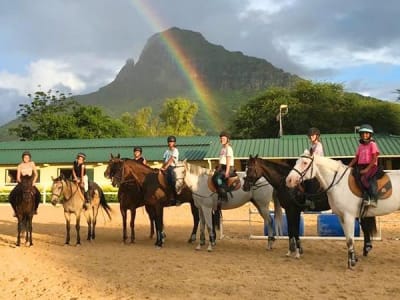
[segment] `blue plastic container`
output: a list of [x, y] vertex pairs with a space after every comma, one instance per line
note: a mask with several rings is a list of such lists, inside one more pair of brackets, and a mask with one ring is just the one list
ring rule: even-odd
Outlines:
[[[317, 218], [317, 228], [318, 236], [330, 236], [339, 237], [344, 236], [344, 233], [341, 224], [340, 224], [338, 216], [334, 214], [320, 214]], [[355, 221], [354, 236], [359, 238], [360, 234], [360, 226], [358, 220]]]
[[[288, 232], [287, 219], [285, 214], [283, 214], [282, 217], [282, 232], [283, 236], [288, 236]], [[304, 236], [304, 219], [302, 215], [300, 217], [300, 223], [299, 234], [300, 236]], [[274, 235], [276, 235], [275, 228], [275, 224], [274, 213], [270, 214], [270, 215], [272, 219], [272, 225], [274, 229]], [[264, 235], [267, 236], [268, 236], [268, 227], [266, 226], [264, 226]]]

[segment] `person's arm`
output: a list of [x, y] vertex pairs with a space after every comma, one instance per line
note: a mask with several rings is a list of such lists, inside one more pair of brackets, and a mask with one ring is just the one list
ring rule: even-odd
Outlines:
[[73, 180], [75, 181], [79, 180], [77, 178], [77, 176], [75, 172], [75, 167], [74, 169], [75, 164], [74, 166], [73, 164], [72, 171]]
[[169, 161], [166, 161], [163, 165], [161, 169], [164, 170], [165, 170], [173, 163], [174, 159], [174, 157], [172, 156], [167, 160]]
[[348, 165], [348, 167], [352, 167], [357, 163], [358, 159], [358, 155], [356, 155]]
[[144, 157], [143, 159], [143, 164], [146, 165], [147, 165], [147, 161]]
[[36, 181], [37, 181], [38, 175], [36, 166], [34, 162], [31, 162], [32, 165], [33, 177], [32, 185], [35, 185]]
[[230, 174], [230, 170], [231, 166], [230, 165], [232, 157], [228, 156], [226, 158], [226, 168], [225, 177], [228, 178], [229, 178]]
[[21, 181], [21, 167], [20, 163], [17, 167], [17, 175], [16, 179], [17, 183], [20, 183]]
[[83, 163], [81, 167], [81, 172], [80, 176], [81, 180], [81, 183], [84, 184], [84, 178], [85, 170], [85, 166]]

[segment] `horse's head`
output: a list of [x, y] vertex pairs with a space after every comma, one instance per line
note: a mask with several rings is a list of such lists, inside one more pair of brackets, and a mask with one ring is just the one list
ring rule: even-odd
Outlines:
[[185, 159], [184, 161], [178, 162], [175, 167], [174, 169], [175, 183], [175, 187], [177, 194], [181, 194], [185, 184], [185, 179], [187, 168], [187, 162]]
[[289, 188], [293, 188], [295, 187], [304, 180], [313, 178], [316, 175], [314, 171], [313, 173], [314, 160], [314, 156], [310, 154], [309, 150], [305, 150], [304, 152], [296, 162], [295, 166], [292, 169], [289, 173], [286, 178], [286, 184]]
[[51, 189], [51, 202], [54, 206], [59, 202], [62, 197], [63, 193], [63, 188], [65, 179], [63, 175], [60, 175], [60, 176], [56, 178], [52, 178], [53, 182]]
[[246, 191], [250, 191], [251, 187], [254, 186], [257, 181], [261, 176], [262, 178], [262, 171], [260, 168], [257, 154], [254, 158], [251, 154], [247, 162], [246, 176], [244, 179], [243, 190]]
[[104, 173], [104, 177], [111, 179], [112, 184], [114, 187], [119, 185], [121, 181], [122, 177], [122, 168], [124, 160], [120, 158], [120, 154], [116, 155], [118, 156], [114, 156], [111, 153], [109, 162], [108, 163], [107, 167]]

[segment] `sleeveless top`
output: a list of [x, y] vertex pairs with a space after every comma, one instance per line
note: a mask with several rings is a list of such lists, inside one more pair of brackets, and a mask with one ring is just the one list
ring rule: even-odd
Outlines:
[[[78, 178], [82, 177], [81, 176], [82, 168], [83, 165], [84, 167], [84, 164], [81, 164], [79, 165], [76, 160], [75, 160], [73, 164], [73, 168], [75, 173]], [[84, 172], [83, 176], [87, 175], [86, 174], [86, 168], [84, 168]]]
[[144, 164], [144, 160], [145, 160], [143, 156], [142, 156], [137, 159], [135, 159], [137, 163], [138, 161], [139, 163]]
[[34, 167], [35, 166], [33, 162], [30, 162], [26, 163], [20, 163], [18, 167], [19, 167], [21, 175], [22, 176], [32, 176]]

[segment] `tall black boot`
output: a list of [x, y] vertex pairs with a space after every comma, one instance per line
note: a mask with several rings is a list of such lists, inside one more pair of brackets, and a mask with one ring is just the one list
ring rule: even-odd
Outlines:
[[377, 201], [378, 197], [377, 192], [377, 185], [376, 180], [372, 180], [371, 179], [369, 188], [370, 200], [370, 206], [377, 207]]
[[85, 191], [84, 193], [84, 197], [85, 201], [83, 205], [83, 208], [86, 209], [88, 208], [90, 204], [90, 200], [89, 191]]

